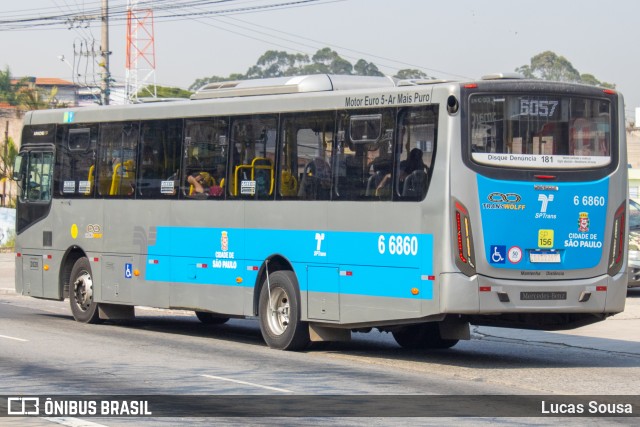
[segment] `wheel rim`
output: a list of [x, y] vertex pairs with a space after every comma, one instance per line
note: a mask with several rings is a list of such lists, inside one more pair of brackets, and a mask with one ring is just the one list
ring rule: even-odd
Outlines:
[[268, 322], [270, 330], [276, 335], [280, 335], [284, 333], [289, 325], [290, 313], [290, 307], [289, 298], [286, 292], [281, 288], [276, 288], [271, 290], [268, 311]]
[[75, 302], [78, 307], [83, 311], [87, 311], [89, 308], [93, 300], [93, 293], [92, 280], [91, 276], [87, 271], [83, 271], [78, 277], [74, 283], [74, 290]]

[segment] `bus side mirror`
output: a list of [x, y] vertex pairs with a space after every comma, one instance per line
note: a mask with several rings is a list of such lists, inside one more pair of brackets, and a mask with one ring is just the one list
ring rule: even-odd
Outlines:
[[23, 178], [23, 172], [22, 168], [23, 164], [23, 156], [24, 155], [20, 154], [16, 156], [13, 170], [12, 179], [12, 180], [17, 181], [21, 181]]

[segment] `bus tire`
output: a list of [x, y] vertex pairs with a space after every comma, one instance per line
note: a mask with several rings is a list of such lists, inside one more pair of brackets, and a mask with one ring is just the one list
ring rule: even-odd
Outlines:
[[266, 279], [261, 289], [259, 300], [259, 316], [261, 333], [267, 345], [271, 348], [293, 351], [303, 349], [309, 346], [310, 342], [309, 331], [307, 323], [301, 321], [301, 310], [297, 279], [292, 271], [284, 270], [269, 274], [269, 286]]
[[71, 271], [69, 285], [69, 297], [71, 309], [74, 318], [77, 322], [94, 324], [100, 322], [98, 304], [94, 300], [94, 285], [91, 270], [90, 261], [85, 257], [81, 257], [75, 263]]
[[452, 347], [457, 344], [459, 340], [453, 339], [445, 339], [441, 338], [439, 326], [438, 322], [429, 323], [405, 326], [392, 332], [394, 338], [399, 345], [406, 349], [447, 349]]
[[230, 319], [227, 317], [218, 316], [214, 314], [209, 312], [195, 311], [196, 316], [203, 324], [212, 325], [217, 325], [226, 323]]

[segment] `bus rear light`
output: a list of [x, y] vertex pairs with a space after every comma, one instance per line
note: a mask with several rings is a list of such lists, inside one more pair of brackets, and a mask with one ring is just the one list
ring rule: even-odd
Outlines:
[[481, 286], [479, 289], [480, 292], [491, 292], [491, 287], [489, 286]]
[[596, 289], [597, 292], [606, 292], [607, 290], [607, 286], [597, 286]]
[[478, 88], [478, 84], [476, 83], [469, 83], [462, 86], [466, 89], [474, 89]]
[[616, 91], [611, 89], [603, 89], [603, 93], [606, 94], [611, 95], [615, 95], [616, 93]]
[[611, 240], [611, 247], [610, 252], [608, 274], [612, 277], [620, 271], [624, 257], [624, 251], [626, 239], [625, 240], [626, 218], [626, 201], [619, 206], [619, 207], [616, 211], [614, 218]]
[[473, 241], [471, 229], [471, 224], [467, 208], [457, 200], [453, 200], [455, 229], [453, 230], [455, 234], [454, 241], [457, 242], [457, 250], [455, 256], [455, 262], [460, 271], [469, 276], [475, 275], [475, 259], [473, 245]]
[[534, 177], [539, 180], [555, 180], [556, 178], [556, 176], [552, 175], [535, 175]]
[[16, 257], [20, 258], [22, 255], [22, 254], [18, 252], [17, 254], [16, 252]]

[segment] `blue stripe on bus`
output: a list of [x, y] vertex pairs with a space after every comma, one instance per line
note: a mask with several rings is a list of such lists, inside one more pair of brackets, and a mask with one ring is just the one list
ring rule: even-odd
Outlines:
[[[169, 281], [177, 283], [210, 284], [233, 286], [253, 287], [260, 267], [266, 258], [275, 254], [281, 255], [292, 263], [301, 289], [316, 292], [338, 292], [345, 294], [407, 298], [432, 299], [434, 275], [433, 266], [433, 236], [424, 234], [403, 234], [301, 230], [230, 229], [215, 228], [157, 227], [155, 244], [149, 246], [145, 278], [150, 281]], [[329, 268], [322, 277], [333, 277], [334, 280], [314, 280], [308, 278], [317, 276], [307, 274], [309, 268]]]

